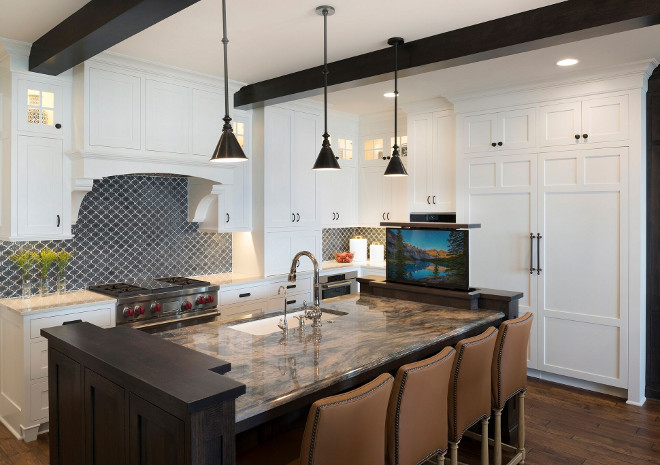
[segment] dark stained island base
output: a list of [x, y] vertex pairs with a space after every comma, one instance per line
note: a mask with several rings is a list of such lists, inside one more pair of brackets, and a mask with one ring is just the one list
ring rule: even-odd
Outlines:
[[[503, 311], [482, 309], [465, 309], [363, 294], [324, 300], [322, 307], [330, 313], [320, 328], [314, 328], [308, 323], [304, 332], [290, 326], [287, 338], [280, 330], [262, 335], [254, 335], [231, 327], [251, 320], [220, 321], [191, 326], [149, 335], [138, 332], [140, 340], [151, 341], [142, 347], [137, 362], [142, 363], [150, 359], [149, 351], [154, 351], [153, 362], [143, 368], [147, 373], [160, 372], [159, 364], [164, 352], [170, 352], [195, 360], [195, 353], [201, 358], [185, 370], [178, 364], [170, 365], [167, 378], [143, 377], [138, 381], [151, 383], [149, 405], [159, 410], [158, 398], [169, 399], [160, 386], [185, 385], [184, 376], [189, 376], [197, 370], [207, 370], [215, 364], [209, 362], [212, 358], [217, 360], [217, 366], [231, 366], [231, 370], [223, 375], [218, 368], [208, 375], [233, 382], [233, 396], [219, 394], [223, 383], [211, 382], [215, 389], [201, 390], [197, 387], [195, 392], [208, 392], [210, 398], [222, 398], [222, 406], [213, 412], [213, 403], [198, 399], [197, 403], [210, 411], [209, 418], [213, 418], [213, 413], [234, 412], [226, 403], [239, 392], [235, 389], [245, 384], [246, 392], [235, 399], [235, 431], [244, 435], [298, 412], [302, 412], [317, 399], [345, 391], [370, 380], [385, 372], [394, 373], [400, 365], [427, 357], [447, 346], [497, 325], [508, 316]], [[111, 368], [109, 355], [114, 347], [130, 344], [132, 329], [103, 330], [112, 341], [104, 341], [109, 347], [85, 341], [85, 336], [72, 325], [43, 331], [51, 346], [76, 363], [92, 363], [84, 348], [93, 347], [92, 359], [104, 361], [103, 375], [135, 385], [136, 368], [123, 362]], [[195, 431], [205, 431], [203, 440], [189, 435], [193, 425], [185, 408], [169, 412], [184, 424], [185, 450], [182, 460], [168, 463], [196, 464], [201, 463], [233, 464], [234, 458], [226, 451], [214, 462], [202, 462], [191, 449], [196, 447], [206, 454], [221, 449], [213, 447], [211, 430], [200, 424]], [[134, 443], [137, 438], [115, 431], [113, 437], [129, 437]], [[49, 377], [49, 382], [66, 381], [60, 376]], [[206, 375], [197, 374], [198, 379], [209, 381]], [[49, 386], [52, 393], [58, 393], [57, 386]], [[51, 416], [51, 430], [58, 419]], [[85, 430], [84, 437], [88, 436], [91, 430]], [[83, 394], [86, 403], [90, 396]], [[132, 455], [133, 445], [127, 448]]]

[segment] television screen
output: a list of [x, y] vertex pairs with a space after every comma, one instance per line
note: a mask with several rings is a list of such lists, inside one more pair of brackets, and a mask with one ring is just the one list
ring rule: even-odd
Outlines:
[[468, 230], [400, 229], [386, 228], [386, 276], [388, 281], [432, 287], [462, 290], [469, 290], [468, 247]]

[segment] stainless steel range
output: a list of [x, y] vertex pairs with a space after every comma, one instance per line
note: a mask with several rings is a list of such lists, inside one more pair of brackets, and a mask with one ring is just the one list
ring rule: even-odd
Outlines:
[[165, 277], [152, 279], [89, 286], [88, 290], [117, 298], [116, 317], [116, 325], [129, 325], [138, 329], [154, 328], [172, 324], [179, 326], [200, 322], [204, 320], [213, 319], [218, 316], [217, 297], [218, 286], [212, 286], [209, 282], [183, 277]]

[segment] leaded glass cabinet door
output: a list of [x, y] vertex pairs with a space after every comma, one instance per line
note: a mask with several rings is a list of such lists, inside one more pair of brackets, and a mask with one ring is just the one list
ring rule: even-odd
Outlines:
[[63, 105], [63, 91], [62, 86], [36, 81], [21, 79], [18, 82], [18, 116], [18, 130], [23, 131], [37, 132], [43, 134], [62, 135], [63, 131], [62, 125], [63, 113], [62, 109]]

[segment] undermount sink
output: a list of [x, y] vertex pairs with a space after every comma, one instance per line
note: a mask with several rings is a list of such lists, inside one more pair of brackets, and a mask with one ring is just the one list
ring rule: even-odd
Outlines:
[[[230, 326], [229, 328], [239, 331], [258, 336], [266, 335], [281, 332], [281, 330], [278, 326], [279, 321], [283, 318], [283, 314], [271, 317]], [[347, 314], [348, 313], [332, 310], [322, 309], [321, 321], [325, 322]], [[289, 329], [297, 328], [299, 323], [295, 317], [302, 315], [305, 311], [301, 311], [291, 312], [287, 314], [287, 321]], [[311, 324], [311, 320], [306, 320], [306, 325]]]

